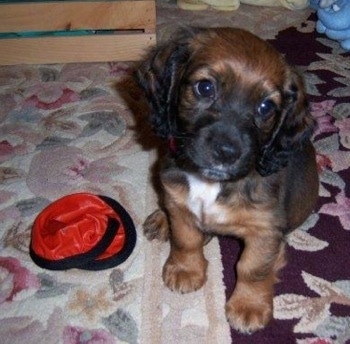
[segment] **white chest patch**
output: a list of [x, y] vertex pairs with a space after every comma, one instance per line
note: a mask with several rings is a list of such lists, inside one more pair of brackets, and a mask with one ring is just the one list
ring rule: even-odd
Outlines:
[[216, 200], [221, 188], [219, 183], [210, 183], [206, 182], [193, 175], [189, 174], [187, 175], [189, 186], [189, 195], [187, 203], [188, 207], [191, 211], [197, 218], [201, 223], [206, 214], [210, 214], [212, 215], [216, 212], [216, 208], [215, 204]]

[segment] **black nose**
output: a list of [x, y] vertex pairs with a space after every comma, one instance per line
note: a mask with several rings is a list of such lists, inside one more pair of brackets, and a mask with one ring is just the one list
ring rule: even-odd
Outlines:
[[225, 163], [233, 162], [238, 159], [241, 154], [241, 152], [240, 148], [235, 145], [231, 143], [220, 143], [222, 144], [217, 144], [214, 148], [213, 155], [214, 157], [218, 162]]

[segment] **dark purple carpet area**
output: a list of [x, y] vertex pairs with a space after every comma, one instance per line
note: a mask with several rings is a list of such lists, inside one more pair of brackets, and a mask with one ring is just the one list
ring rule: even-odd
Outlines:
[[[276, 285], [276, 299], [279, 305], [274, 314], [274, 319], [268, 327], [251, 335], [243, 335], [231, 330], [232, 342], [236, 344], [243, 343], [265, 344], [312, 343], [318, 344], [335, 343], [350, 343], [350, 185], [350, 53], [341, 50], [337, 42], [332, 41], [310, 29], [317, 18], [313, 14], [300, 28], [293, 27], [280, 32], [272, 43], [294, 65], [304, 73], [313, 115], [317, 118], [319, 125], [314, 138], [321, 183], [319, 202], [312, 217], [288, 240], [289, 244], [287, 248], [288, 264], [281, 272], [281, 282]], [[235, 282], [234, 266], [240, 251], [240, 245], [234, 238], [220, 238], [224, 269], [224, 279], [227, 290], [227, 298], [231, 295]]]

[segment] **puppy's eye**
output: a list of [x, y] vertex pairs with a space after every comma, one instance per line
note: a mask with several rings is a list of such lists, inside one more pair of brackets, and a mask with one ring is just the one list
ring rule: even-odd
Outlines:
[[197, 96], [205, 98], [214, 98], [215, 96], [215, 87], [213, 83], [209, 80], [200, 80], [202, 81], [198, 81], [194, 86], [194, 91]]
[[271, 100], [267, 99], [268, 100], [265, 100], [259, 105], [258, 110], [259, 113], [262, 118], [265, 119], [269, 118], [275, 111], [277, 108], [276, 104]]

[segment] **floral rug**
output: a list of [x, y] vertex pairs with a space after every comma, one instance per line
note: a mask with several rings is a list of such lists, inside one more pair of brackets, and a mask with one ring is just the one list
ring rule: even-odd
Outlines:
[[[129, 80], [133, 70], [132, 63], [123, 62], [76, 64], [2, 66], [0, 72], [0, 342], [5, 344], [72, 343], [220, 343], [324, 343], [350, 343], [350, 182], [350, 54], [342, 51], [337, 43], [315, 33], [315, 15], [309, 10], [293, 12], [284, 9], [242, 5], [236, 12], [220, 12], [213, 10], [194, 12], [179, 10], [173, 2], [157, 4], [158, 41], [167, 39], [176, 27], [189, 24], [201, 26], [238, 26], [246, 28], [267, 39], [304, 73], [307, 82], [312, 112], [319, 124], [315, 138], [321, 182], [320, 199], [315, 212], [306, 223], [288, 238], [289, 263], [282, 273], [280, 282], [276, 287], [274, 319], [266, 329], [249, 336], [230, 331], [224, 315], [225, 297], [231, 293], [234, 286], [234, 264], [239, 254], [239, 245], [234, 239], [224, 238], [212, 240], [206, 248], [209, 265], [208, 283], [200, 290], [189, 295], [179, 295], [164, 288], [161, 279], [161, 269], [169, 248], [167, 244], [146, 241], [142, 235], [142, 223], [149, 212], [156, 208], [157, 202], [151, 183], [156, 140], [147, 127], [144, 104], [139, 92]], [[104, 271], [86, 271], [75, 269], [64, 271], [43, 270], [34, 264], [28, 254], [33, 221], [41, 210], [61, 196], [83, 191], [113, 197], [127, 209], [137, 228], [137, 244], [131, 256], [123, 264]]]

